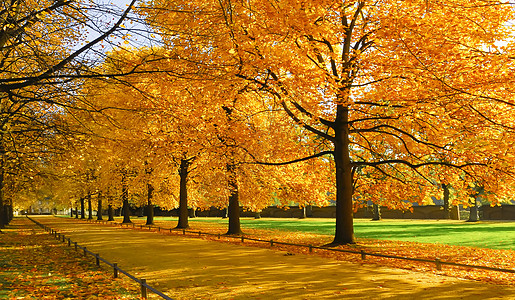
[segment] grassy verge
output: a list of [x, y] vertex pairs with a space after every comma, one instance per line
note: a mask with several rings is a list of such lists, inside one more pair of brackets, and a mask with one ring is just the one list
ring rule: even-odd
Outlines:
[[24, 218], [16, 218], [7, 229], [2, 229], [0, 245], [0, 299], [134, 299], [138, 299], [138, 286], [125, 279], [114, 279], [104, 271], [100, 270], [91, 259], [87, 259], [61, 244], [34, 226], [32, 222]]
[[[515, 222], [478, 222], [472, 223], [463, 221], [443, 220], [392, 220], [372, 221], [361, 219], [356, 219], [354, 224], [356, 237], [362, 239], [392, 240], [425, 243], [437, 243], [451, 245], [496, 249], [515, 250]], [[265, 218], [261, 219], [241, 218], [242, 229], [268, 229], [292, 232], [310, 233], [330, 236], [334, 235], [334, 219], [281, 219]], [[219, 218], [195, 218], [190, 220], [191, 224], [202, 222], [212, 222], [226, 227], [228, 220]], [[164, 217], [156, 217], [156, 221], [176, 221], [178, 218]]]

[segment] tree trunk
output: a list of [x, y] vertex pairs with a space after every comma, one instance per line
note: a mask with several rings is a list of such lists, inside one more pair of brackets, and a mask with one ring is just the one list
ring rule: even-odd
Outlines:
[[71, 207], [70, 210], [70, 217], [72, 217], [72, 219], [74, 215], [73, 211], [73, 207]]
[[98, 194], [97, 203], [97, 220], [103, 220], [102, 215], [102, 197], [101, 193]]
[[353, 201], [352, 197], [353, 193], [352, 182], [352, 167], [350, 159], [349, 146], [348, 110], [345, 105], [339, 104], [337, 107], [337, 114], [335, 122], [334, 156], [336, 172], [336, 227], [334, 240], [330, 245], [355, 244], [353, 225]]
[[374, 221], [378, 221], [381, 220], [381, 210], [380, 205], [373, 203], [373, 216], [372, 220]]
[[80, 198], [81, 210], [81, 219], [85, 219], [85, 202], [84, 204], [85, 199], [82, 197]]
[[76, 206], [75, 213], [75, 218], [79, 219], [78, 218], [79, 210], [78, 206]]
[[240, 210], [239, 203], [238, 182], [237, 182], [235, 166], [233, 165], [228, 165], [227, 169], [229, 177], [229, 187], [230, 193], [229, 198], [228, 213], [229, 221], [227, 234], [229, 235], [233, 234], [234, 235], [238, 235], [242, 234], [240, 222]]
[[114, 216], [114, 210], [111, 204], [108, 204], [108, 221], [115, 221]]
[[122, 205], [123, 218], [123, 222], [121, 223], [132, 223], [130, 219], [130, 209], [128, 199], [128, 189], [127, 176], [125, 172], [122, 175], [122, 200], [123, 206]]
[[189, 209], [189, 218], [196, 218], [196, 207], [192, 207], [190, 211]]
[[306, 217], [309, 218], [313, 217], [312, 205], [307, 205], [306, 208]]
[[476, 222], [479, 220], [478, 215], [477, 197], [477, 195], [472, 202], [471, 200], [470, 213], [470, 215], [468, 221], [469, 222]]
[[300, 208], [301, 212], [301, 214], [299, 218], [300, 219], [305, 219], [306, 217], [306, 206], [304, 206]]
[[444, 219], [451, 219], [450, 210], [450, 205], [449, 198], [450, 194], [449, 187], [447, 184], [442, 184], [443, 192], [443, 201], [444, 215]]
[[179, 173], [180, 177], [180, 185], [179, 206], [178, 213], [179, 217], [178, 224], [175, 228], [184, 229], [189, 228], [188, 219], [188, 197], [187, 193], [188, 169], [190, 164], [190, 160], [182, 159], [180, 165]]
[[154, 223], [154, 206], [152, 202], [154, 188], [153, 188], [152, 184], [148, 183], [147, 184], [147, 199], [146, 214], [147, 216], [146, 225], [153, 225]]
[[261, 216], [260, 211], [256, 211], [255, 214], [254, 219], [261, 219]]
[[9, 211], [9, 218], [8, 223], [9, 223], [13, 220], [14, 216], [14, 211], [13, 207], [12, 198], [10, 201], [9, 208], [8, 213]]
[[4, 153], [3, 141], [1, 140], [3, 138], [0, 134], [0, 156], [1, 154], [0, 161], [0, 228], [4, 228], [7, 224], [7, 220], [4, 219], [4, 212], [5, 208], [4, 205], [5, 203], [3, 191], [4, 185], [5, 168], [4, 170], [5, 162], [5, 158], [6, 160]]
[[224, 208], [222, 211], [222, 219], [224, 219], [228, 218], [228, 209], [229, 208], [225, 207]]
[[87, 196], [88, 210], [88, 220], [92, 220], [93, 218], [92, 203], [91, 199], [91, 195], [89, 192]]

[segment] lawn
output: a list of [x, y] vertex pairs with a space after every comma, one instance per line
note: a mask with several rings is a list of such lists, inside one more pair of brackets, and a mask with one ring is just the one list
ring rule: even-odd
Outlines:
[[[515, 250], [515, 222], [488, 222], [484, 221], [472, 223], [463, 221], [445, 220], [391, 220], [373, 221], [356, 218], [354, 224], [356, 237], [367, 239], [380, 239], [406, 241], [425, 243], [439, 243], [453, 245], [498, 249]], [[334, 219], [309, 218], [305, 219], [261, 218], [263, 219], [241, 218], [242, 228], [263, 229], [274, 229], [288, 231], [307, 232], [328, 235], [334, 235]], [[228, 220], [219, 218], [199, 218], [190, 219], [190, 222], [213, 222], [221, 224], [227, 224]], [[156, 217], [156, 220], [170, 221], [178, 219], [167, 217]]]

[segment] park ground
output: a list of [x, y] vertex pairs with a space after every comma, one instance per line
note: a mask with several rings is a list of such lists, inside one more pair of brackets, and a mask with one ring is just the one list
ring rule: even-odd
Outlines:
[[94, 262], [59, 243], [35, 224], [26, 218], [15, 218], [7, 228], [3, 229], [0, 235], [0, 299], [85, 299], [90, 300], [99, 299], [138, 299], [139, 288], [126, 278], [114, 279], [103, 270], [99, 270]]
[[[328, 255], [321, 252], [310, 254], [290, 248], [280, 247], [270, 248], [247, 242], [243, 245], [227, 239], [213, 240], [160, 232], [85, 222], [68, 218], [38, 217], [38, 221], [59, 231], [77, 242], [138, 277], [147, 279], [149, 284], [176, 299], [401, 299], [515, 299], [515, 286], [507, 284], [515, 281], [512, 273], [504, 278], [500, 274], [495, 286], [491, 282], [466, 279], [458, 272], [437, 271], [408, 263], [408, 269], [390, 268], [385, 260], [349, 261], [344, 257], [323, 257]], [[197, 225], [204, 226], [203, 230], [213, 229], [213, 225]], [[258, 231], [247, 230], [252, 234]], [[144, 220], [133, 220], [140, 223]], [[277, 234], [270, 231], [269, 235]], [[163, 220], [163, 226], [168, 224]]]

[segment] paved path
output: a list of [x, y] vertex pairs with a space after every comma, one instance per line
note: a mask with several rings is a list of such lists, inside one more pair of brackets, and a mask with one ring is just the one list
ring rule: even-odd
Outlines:
[[99, 224], [82, 222], [66, 218], [44, 217], [35, 217], [38, 221], [63, 233], [68, 237], [112, 262], [116, 262], [123, 269], [141, 278], [145, 278], [149, 284], [164, 292], [175, 299], [468, 299], [515, 299], [515, 287], [494, 285], [425, 273], [350, 263], [299, 254], [286, 256], [284, 252], [267, 249], [241, 246], [193, 238], [142, 231]]

